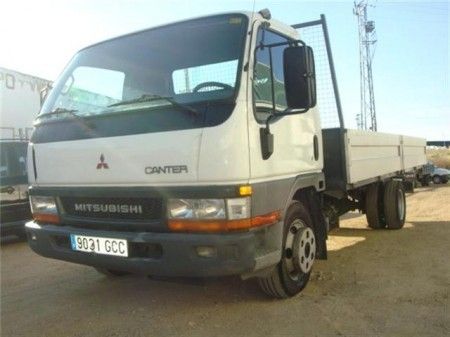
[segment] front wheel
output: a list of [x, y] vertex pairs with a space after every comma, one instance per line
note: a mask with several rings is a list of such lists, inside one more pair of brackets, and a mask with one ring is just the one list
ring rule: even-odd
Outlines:
[[294, 296], [304, 289], [309, 280], [312, 267], [314, 263], [316, 255], [316, 242], [315, 235], [313, 230], [311, 217], [306, 207], [300, 202], [294, 201], [287, 210], [284, 224], [283, 247], [282, 256], [281, 260], [268, 276], [259, 278], [258, 281], [261, 288], [267, 295], [277, 298], [286, 298]]

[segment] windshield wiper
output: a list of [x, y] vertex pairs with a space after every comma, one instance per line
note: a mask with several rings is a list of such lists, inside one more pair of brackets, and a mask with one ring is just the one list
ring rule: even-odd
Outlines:
[[78, 110], [75, 109], [57, 108], [53, 110], [52, 111], [41, 114], [37, 116], [38, 119], [42, 118], [41, 117], [54, 115], [67, 114], [82, 122], [82, 124], [92, 129], [93, 125], [89, 122], [82, 116], [81, 116], [76, 113]]
[[155, 94], [145, 94], [135, 99], [120, 101], [120, 102], [109, 105], [107, 106], [110, 107], [115, 107], [124, 105], [128, 105], [136, 103], [150, 102], [160, 100], [164, 100], [170, 103], [175, 107], [179, 108], [182, 111], [186, 111], [186, 110], [193, 114], [197, 116], [200, 114], [197, 110], [193, 109], [193, 108], [175, 101], [172, 97], [168, 96], [163, 96]]

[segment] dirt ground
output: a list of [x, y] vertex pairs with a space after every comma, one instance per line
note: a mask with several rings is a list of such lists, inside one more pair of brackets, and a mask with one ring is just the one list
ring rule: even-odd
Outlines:
[[231, 336], [448, 336], [450, 332], [449, 292], [450, 286], [450, 185], [415, 189], [416, 193], [407, 197], [408, 217], [404, 229], [399, 231], [374, 231], [366, 227], [365, 217], [351, 213], [341, 224], [341, 228], [331, 233], [328, 243], [330, 248], [329, 261], [320, 261], [315, 265], [312, 280], [302, 294], [289, 300], [274, 300], [266, 298], [259, 290], [254, 281], [241, 281], [237, 278], [198, 280], [153, 280], [145, 277], [129, 276], [113, 279], [106, 278], [91, 268], [44, 258], [33, 253], [25, 243], [12, 240], [3, 243], [1, 249], [1, 336]]

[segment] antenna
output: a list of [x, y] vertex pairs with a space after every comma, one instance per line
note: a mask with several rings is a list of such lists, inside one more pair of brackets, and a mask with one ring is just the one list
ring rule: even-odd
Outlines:
[[372, 5], [368, 5], [368, 0], [364, 0], [357, 3], [355, 1], [353, 13], [357, 16], [358, 21], [359, 41], [360, 67], [360, 112], [356, 117], [358, 129], [377, 131], [377, 127], [375, 103], [372, 72], [372, 64], [377, 40], [375, 28], [375, 22], [367, 19], [367, 7]]

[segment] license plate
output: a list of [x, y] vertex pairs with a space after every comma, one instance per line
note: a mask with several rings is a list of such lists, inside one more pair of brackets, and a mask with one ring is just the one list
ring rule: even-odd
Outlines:
[[121, 239], [98, 237], [84, 236], [71, 234], [71, 242], [72, 250], [105, 255], [112, 255], [117, 256], [128, 257], [128, 244], [126, 240]]

